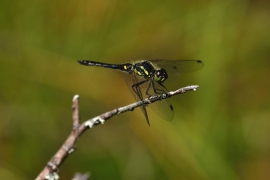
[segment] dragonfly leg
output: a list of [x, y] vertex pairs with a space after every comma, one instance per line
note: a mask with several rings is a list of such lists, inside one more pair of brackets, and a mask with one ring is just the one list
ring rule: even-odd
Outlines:
[[[135, 93], [139, 99], [139, 100], [143, 100], [143, 95], [141, 91], [140, 86], [141, 85], [144, 83], [148, 81], [149, 80], [144, 80], [146, 81], [142, 81], [133, 85], [132, 84], [132, 88]], [[142, 110], [148, 124], [150, 127], [150, 122], [148, 116], [146, 108], [146, 106], [144, 103], [141, 107], [141, 111]]]
[[140, 86], [141, 85], [148, 81], [149, 80], [145, 80], [140, 82], [139, 82], [133, 85], [132, 84], [132, 88], [133, 90], [140, 99], [141, 101], [143, 98], [143, 96], [141, 91]]
[[160, 94], [165, 93], [167, 89], [163, 84], [159, 83], [159, 86], [160, 84], [165, 90], [158, 88], [155, 84], [156, 83], [152, 80], [149, 84], [147, 88], [146, 93], [148, 95], [152, 95], [148, 93], [150, 92], [149, 91], [152, 86], [153, 89], [155, 94]]

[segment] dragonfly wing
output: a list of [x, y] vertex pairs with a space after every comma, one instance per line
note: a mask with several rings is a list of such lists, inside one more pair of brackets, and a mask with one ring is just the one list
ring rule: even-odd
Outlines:
[[[145, 79], [132, 73], [133, 74], [128, 74], [127, 79], [126, 77], [127, 84], [136, 101], [139, 101], [149, 97], [149, 96], [158, 95], [167, 91], [164, 87], [153, 81], [154, 85], [150, 87], [147, 93], [146, 92], [149, 86], [150, 80], [143, 83], [138, 86], [135, 91], [132, 87], [135, 84], [145, 81]], [[154, 102], [148, 106], [158, 115], [162, 118], [168, 121], [170, 121], [173, 119], [174, 115], [173, 107], [168, 99], [162, 99], [164, 100]], [[141, 107], [141, 108], [146, 118], [147, 120], [148, 118], [147, 112], [145, 106]], [[156, 90], [158, 91], [154, 91], [154, 88], [158, 89]]]
[[[136, 76], [134, 73], [130, 73], [128, 74], [127, 74], [126, 78], [126, 82], [129, 89], [136, 101], [140, 101], [144, 99], [144, 93], [140, 87], [141, 86], [136, 87], [132, 85], [134, 85], [140, 82], [144, 81], [146, 80], [142, 79], [140, 76]], [[149, 126], [150, 126], [150, 123], [147, 112], [146, 107], [147, 106], [143, 105], [140, 107], [144, 115]], [[147, 84], [145, 83], [140, 85], [144, 86], [144, 84]]]
[[[172, 121], [174, 116], [174, 112], [173, 107], [169, 99], [163, 99], [159, 101], [157, 101], [149, 105], [150, 108], [159, 116], [165, 120], [170, 121]], [[156, 93], [154, 92], [154, 88], [150, 88], [148, 93], [152, 95], [158, 95], [167, 91], [165, 88], [158, 84], [159, 83], [154, 82], [155, 89], [156, 88], [160, 90], [158, 93]]]
[[173, 79], [179, 77], [180, 74], [183, 73], [193, 72], [198, 70], [201, 69], [204, 65], [202, 61], [198, 60], [165, 60], [157, 59], [155, 60], [148, 60], [154, 65], [158, 68], [163, 68], [167, 71], [169, 78], [169, 79]]
[[154, 103], [149, 105], [149, 106], [156, 114], [162, 118], [167, 121], [172, 121], [174, 116], [174, 112], [173, 107], [171, 103], [168, 99], [164, 99], [161, 101], [157, 101]]

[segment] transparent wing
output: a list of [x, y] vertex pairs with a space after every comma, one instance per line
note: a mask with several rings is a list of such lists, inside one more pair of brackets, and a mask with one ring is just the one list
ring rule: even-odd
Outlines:
[[[165, 120], [170, 121], [172, 121], [174, 116], [174, 112], [173, 107], [169, 99], [164, 99], [160, 101], [157, 101], [149, 105], [150, 108], [159, 116]], [[154, 81], [153, 80], [154, 86], [153, 88], [151, 87], [148, 92], [151, 95], [156, 95], [161, 94], [167, 92], [167, 90], [163, 87]], [[154, 88], [158, 89], [158, 92], [156, 93], [154, 92]], [[146, 92], [147, 89], [142, 90]], [[145, 98], [148, 97], [147, 94]]]
[[169, 79], [173, 80], [172, 79], [178, 78], [181, 73], [185, 73], [192, 72], [196, 71], [200, 69], [204, 66], [203, 62], [199, 60], [167, 60], [158, 59], [154, 60], [149, 60], [152, 64], [158, 68], [163, 68], [167, 71], [169, 78]]
[[[140, 101], [143, 100], [143, 93], [140, 88], [135, 88], [134, 90], [133, 85], [138, 83], [144, 80], [138, 76], [137, 76], [133, 73], [128, 73], [126, 77], [126, 82], [129, 89], [136, 101]], [[144, 115], [149, 126], [150, 126], [150, 124], [146, 108], [146, 106], [140, 106], [141, 109]]]
[[158, 59], [154, 60], [148, 60], [155, 65], [159, 66], [158, 67], [166, 69], [168, 71], [176, 71], [180, 73], [184, 73], [196, 71], [202, 68], [204, 64], [203, 63], [201, 60], [167, 60]]
[[[155, 95], [163, 93], [167, 91], [166, 89], [154, 81], [152, 82], [155, 84], [151, 85], [151, 80], [145, 81], [147, 80], [143, 78], [132, 73], [133, 74], [128, 74], [126, 80], [128, 86], [136, 101], [138, 101], [146, 98], [152, 95]], [[154, 112], [162, 118], [168, 121], [170, 121], [173, 119], [174, 115], [173, 107], [168, 99], [165, 99], [161, 101], [157, 101], [154, 103], [149, 105]], [[148, 118], [147, 113], [144, 105], [141, 108], [146, 118], [147, 120]], [[145, 82], [141, 84], [135, 89], [131, 87], [134, 85], [139, 83], [141, 82]], [[154, 88], [158, 88], [158, 93], [155, 93]], [[147, 94], [146, 95], [147, 88], [148, 90]], [[149, 88], [149, 83], [150, 85], [150, 87]]]

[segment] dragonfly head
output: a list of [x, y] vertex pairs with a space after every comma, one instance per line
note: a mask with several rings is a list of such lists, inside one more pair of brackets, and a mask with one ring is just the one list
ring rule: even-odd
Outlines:
[[168, 75], [165, 69], [163, 68], [160, 69], [155, 71], [154, 76], [154, 80], [158, 83], [163, 83], [168, 77]]

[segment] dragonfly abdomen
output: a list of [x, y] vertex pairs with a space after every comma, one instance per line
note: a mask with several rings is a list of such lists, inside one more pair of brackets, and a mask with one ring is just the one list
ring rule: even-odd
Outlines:
[[87, 66], [94, 66], [107, 68], [114, 69], [127, 72], [131, 72], [132, 70], [133, 65], [131, 63], [119, 64], [113, 64], [98, 62], [87, 60], [80, 60], [82, 61], [77, 61], [81, 64]]

